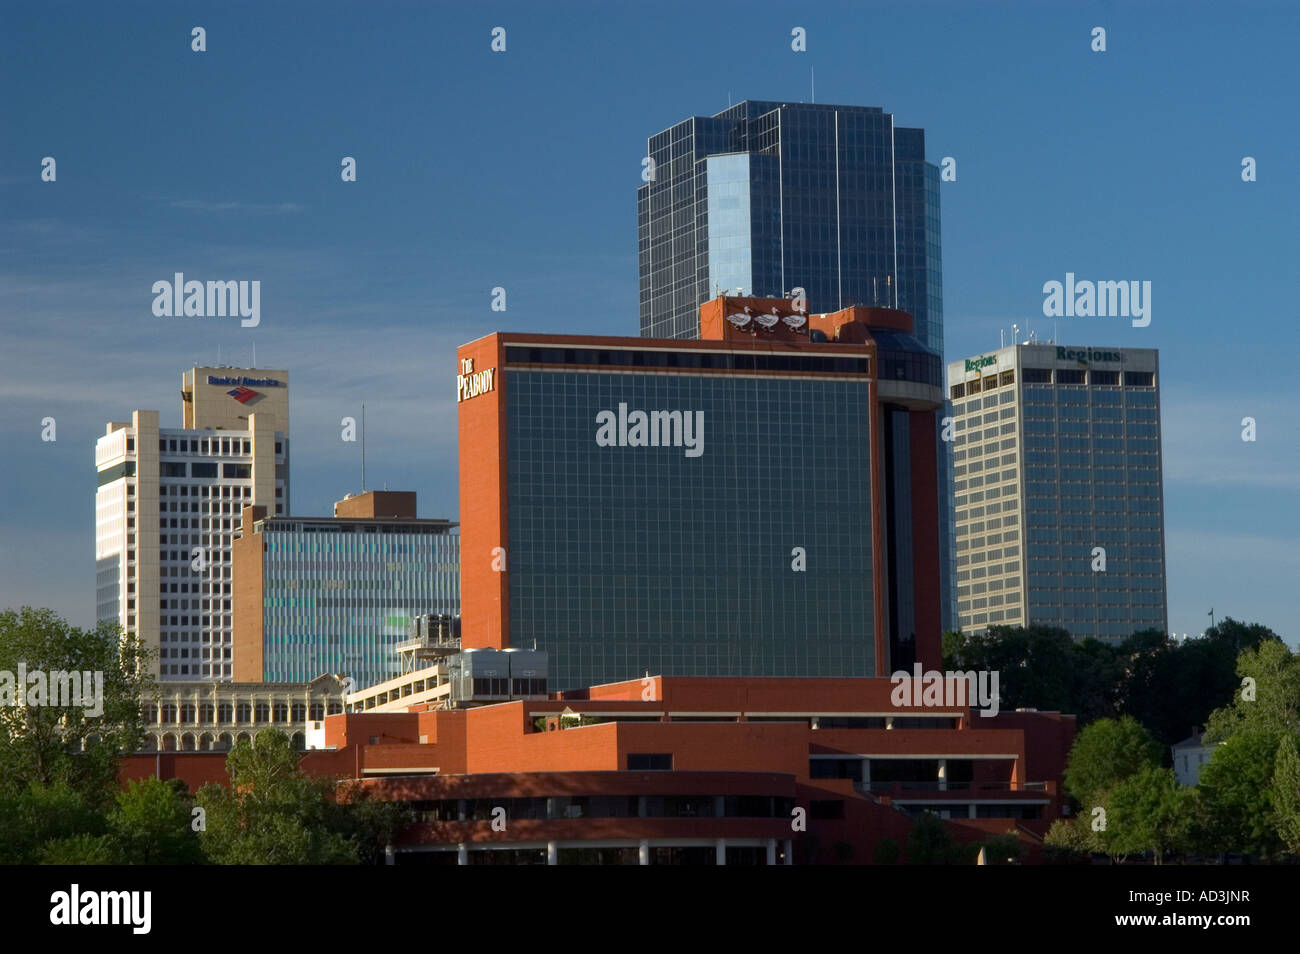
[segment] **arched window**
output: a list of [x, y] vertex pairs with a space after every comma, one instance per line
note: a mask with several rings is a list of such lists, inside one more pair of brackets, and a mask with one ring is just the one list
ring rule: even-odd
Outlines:
[[218, 737], [215, 746], [215, 751], [229, 751], [233, 744], [231, 736], [229, 732], [223, 732]]
[[237, 722], [244, 724], [248, 723], [252, 721], [252, 708], [250, 703], [242, 702], [237, 705]]
[[143, 724], [148, 725], [158, 724], [158, 707], [153, 704], [146, 704], [142, 706], [141, 715]]
[[177, 708], [175, 704], [169, 703], [164, 703], [161, 707], [161, 720], [163, 724], [175, 724], [177, 716]]
[[306, 705], [303, 703], [294, 703], [292, 707], [292, 721], [295, 723], [302, 723], [306, 721]]
[[180, 719], [182, 723], [191, 723], [195, 722], [196, 708], [193, 704], [187, 704], [180, 705]]
[[305, 739], [303, 733], [299, 732], [295, 732], [292, 737], [292, 746], [294, 750], [299, 751], [305, 750]]
[[274, 721], [278, 723], [287, 723], [289, 720], [289, 708], [287, 704], [282, 702], [274, 703]]
[[229, 703], [222, 703], [218, 705], [218, 718], [217, 720], [219, 724], [231, 724], [233, 717], [233, 706]]
[[260, 725], [269, 722], [269, 718], [270, 708], [268, 703], [264, 702], [258, 702], [255, 706], [256, 717], [255, 722]]
[[195, 751], [195, 739], [192, 733], [186, 733], [182, 736], [181, 751]]
[[215, 708], [211, 703], [205, 703], [200, 705], [199, 709], [200, 713], [199, 720], [204, 724], [210, 725], [214, 722]]
[[176, 751], [176, 736], [172, 733], [165, 733], [162, 737], [162, 751]]

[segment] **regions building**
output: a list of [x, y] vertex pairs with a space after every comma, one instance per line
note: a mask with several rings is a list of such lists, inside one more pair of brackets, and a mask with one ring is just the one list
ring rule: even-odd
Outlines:
[[234, 586], [234, 678], [241, 681], [301, 682], [326, 672], [345, 674], [357, 690], [399, 675], [397, 645], [405, 640], [411, 618], [431, 613], [449, 616], [459, 615], [459, 537], [451, 520], [418, 518], [415, 492], [372, 491], [347, 497], [335, 505], [333, 517], [270, 516], [262, 506], [246, 506], [241, 513], [241, 529], [232, 546]]
[[613, 681], [644, 670], [674, 676], [871, 676], [939, 661], [941, 628], [935, 413], [944, 401], [941, 358], [914, 335], [912, 317], [895, 309], [854, 306], [829, 314], [803, 316], [791, 300], [722, 297], [702, 306], [695, 341], [498, 332], [463, 346], [458, 352], [461, 554], [466, 648], [534, 648], [550, 652], [552, 685], [564, 689]]
[[226, 368], [193, 368], [182, 377], [182, 427], [161, 427], [157, 410], [135, 410], [129, 421], [110, 422], [94, 448], [98, 482], [95, 499], [96, 618], [114, 620], [158, 655], [154, 673], [164, 680], [231, 679], [233, 642], [231, 551], [242, 507], [254, 504], [278, 515], [289, 511], [289, 407], [287, 371]]
[[1166, 630], [1166, 603], [1158, 356], [1156, 350], [1021, 343], [947, 365], [949, 391], [953, 409], [958, 603], [962, 631], [980, 631], [991, 625], [1047, 625], [1065, 628], [1077, 637], [1122, 638], [1142, 629]]
[[[853, 304], [898, 308], [914, 316], [914, 336], [940, 356], [944, 349], [940, 208], [940, 170], [925, 159], [925, 130], [896, 126], [893, 115], [875, 107], [746, 100], [711, 116], [692, 116], [647, 138], [647, 168], [654, 173], [637, 191], [640, 315], [641, 335], [652, 338], [695, 338], [698, 334], [697, 308], [720, 294], [783, 297], [803, 289], [809, 312], [832, 312]], [[955, 608], [952, 592], [951, 462], [946, 444], [936, 448], [939, 483], [935, 504], [940, 514], [942, 616], [944, 628], [952, 628]]]

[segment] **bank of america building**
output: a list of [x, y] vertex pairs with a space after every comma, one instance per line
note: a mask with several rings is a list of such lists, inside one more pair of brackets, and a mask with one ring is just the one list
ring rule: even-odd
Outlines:
[[1076, 637], [1123, 638], [1141, 629], [1166, 629], [1166, 603], [1158, 356], [1155, 350], [1026, 343], [947, 364], [949, 394], [953, 411], [958, 615], [962, 631], [979, 632], [992, 625], [1052, 625], [1067, 629]]

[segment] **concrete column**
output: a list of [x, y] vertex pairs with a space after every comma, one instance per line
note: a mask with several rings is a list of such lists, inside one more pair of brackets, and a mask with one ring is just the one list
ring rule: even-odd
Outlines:
[[558, 842], [550, 840], [547, 844], [547, 865], [558, 865]]
[[774, 838], [768, 838], [766, 848], [766, 865], [771, 866], [776, 866], [776, 848], [777, 840]]
[[938, 762], [938, 771], [937, 775], [938, 781], [938, 787], [940, 791], [946, 791], [947, 787], [946, 768], [947, 768], [946, 759], [940, 759]]
[[466, 843], [458, 843], [457, 850], [458, 857], [457, 864], [460, 865], [468, 865], [468, 849]]
[[385, 847], [385, 865], [395, 865], [395, 852], [393, 846], [390, 844]]
[[977, 815], [976, 805], [972, 803], [973, 804], [968, 805], [968, 818], [975, 819]]
[[793, 864], [793, 856], [792, 839], [784, 839], [784, 843], [785, 865], [789, 866]]
[[715, 862], [717, 865], [726, 866], [726, 842], [725, 838], [717, 838], [715, 844]]
[[639, 865], [650, 865], [650, 848], [648, 839], [642, 839], [639, 845]]

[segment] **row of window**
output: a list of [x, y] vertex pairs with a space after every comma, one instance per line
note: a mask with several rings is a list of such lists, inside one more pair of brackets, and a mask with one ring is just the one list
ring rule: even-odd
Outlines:
[[590, 818], [789, 818], [795, 805], [794, 798], [778, 796], [653, 795], [649, 796], [610, 795], [606, 796], [571, 796], [421, 800], [410, 803], [420, 823], [490, 821], [500, 817], [500, 810], [504, 809], [507, 821], [520, 819], [547, 820]]
[[[159, 453], [189, 453], [218, 456], [230, 456], [239, 455], [248, 456], [252, 454], [252, 443], [250, 439], [228, 438], [192, 439], [160, 438], [159, 443]], [[134, 438], [127, 438], [127, 453], [134, 452]], [[275, 441], [275, 455], [282, 455], [282, 442]]]
[[145, 704], [140, 710], [144, 725], [201, 723], [208, 724], [243, 724], [302, 723], [308, 721], [319, 721], [325, 718], [326, 712], [332, 715], [342, 712], [342, 703], [321, 701], [308, 704], [301, 702], [288, 703], [250, 702], [230, 703], [180, 703]]
[[810, 372], [867, 374], [868, 359], [858, 358], [681, 351], [646, 351], [571, 349], [528, 347], [507, 347], [505, 360], [512, 364], [578, 365], [600, 367], [694, 368], [730, 370], [803, 371]]

